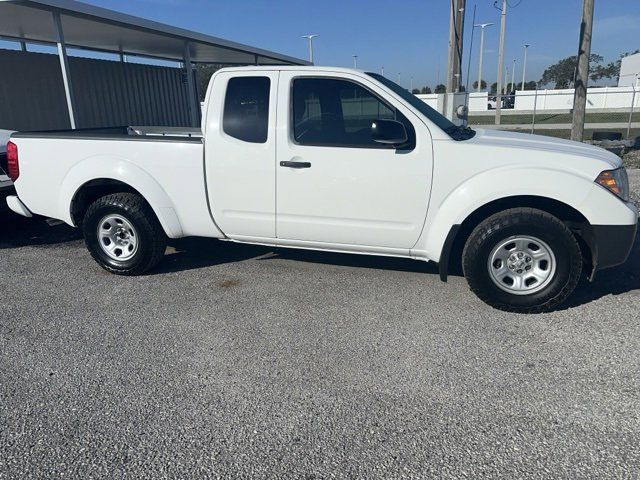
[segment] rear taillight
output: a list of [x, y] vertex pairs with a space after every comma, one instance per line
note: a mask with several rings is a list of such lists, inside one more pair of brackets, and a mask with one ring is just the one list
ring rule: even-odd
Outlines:
[[12, 181], [15, 182], [19, 176], [19, 169], [18, 150], [17, 145], [10, 141], [7, 145], [7, 172]]

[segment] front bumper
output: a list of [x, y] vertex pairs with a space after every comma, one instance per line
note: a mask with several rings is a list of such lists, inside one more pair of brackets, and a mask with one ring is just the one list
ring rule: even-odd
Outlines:
[[593, 240], [592, 247], [593, 268], [592, 279], [597, 271], [623, 264], [627, 260], [629, 256], [636, 238], [637, 228], [637, 223], [628, 225], [592, 225]]

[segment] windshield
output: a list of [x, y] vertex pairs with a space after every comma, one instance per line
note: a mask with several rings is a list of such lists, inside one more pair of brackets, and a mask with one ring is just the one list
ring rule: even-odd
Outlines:
[[459, 133], [463, 131], [472, 131], [464, 127], [457, 126], [441, 114], [404, 88], [383, 76], [379, 74], [371, 72], [366, 72], [366, 74], [375, 79], [390, 89], [401, 97], [451, 137], [457, 140], [463, 138], [457, 138]]

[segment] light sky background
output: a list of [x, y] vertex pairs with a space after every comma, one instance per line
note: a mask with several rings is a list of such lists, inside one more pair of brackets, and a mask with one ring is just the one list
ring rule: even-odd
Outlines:
[[[396, 81], [400, 72], [400, 83], [408, 89], [411, 76], [415, 87], [445, 83], [450, 0], [149, 0], [88, 0], [91, 4], [236, 41], [301, 58], [308, 58], [307, 43], [300, 35], [311, 33], [320, 35], [314, 42], [315, 60], [318, 65], [353, 66], [352, 55], [357, 54], [359, 68], [378, 72], [384, 66], [386, 76]], [[523, 44], [530, 43], [527, 66], [527, 80], [537, 80], [547, 66], [564, 57], [576, 54], [582, 4], [582, 0], [509, 0], [507, 19], [505, 61], [510, 71], [516, 58], [516, 80], [521, 81]], [[604, 56], [606, 61], [614, 60], [622, 53], [640, 48], [640, 0], [595, 0], [595, 16], [592, 52]], [[476, 23], [492, 22], [496, 25], [486, 28], [483, 78], [490, 84], [496, 81], [500, 11], [493, 6], [493, 0], [467, 0], [467, 14], [463, 74], [466, 75], [474, 4], [476, 8]], [[480, 29], [476, 29], [471, 56], [471, 84], [477, 77]]]

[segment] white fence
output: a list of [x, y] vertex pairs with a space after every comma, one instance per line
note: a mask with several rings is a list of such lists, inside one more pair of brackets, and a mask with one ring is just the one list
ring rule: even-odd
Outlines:
[[[439, 102], [439, 98], [444, 97], [444, 94], [437, 94], [433, 93], [435, 94], [416, 94], [416, 98], [417, 97], [433, 108], [439, 111]], [[441, 103], [443, 101], [441, 100], [440, 100]]]
[[[562, 89], [560, 90], [517, 91], [516, 94], [514, 110], [533, 110], [535, 105], [536, 110], [567, 110], [573, 108], [574, 94], [574, 89]], [[640, 106], [640, 91], [636, 91], [634, 100], [634, 91], [633, 87], [604, 87], [600, 88], [590, 88], [587, 92], [587, 102], [586, 106], [587, 110], [592, 109], [629, 109], [633, 100], [634, 102], [634, 108]]]
[[[515, 106], [507, 111], [533, 111], [535, 103], [536, 110], [570, 110], [573, 106], [574, 89], [568, 89], [554, 90], [547, 89], [535, 91], [529, 90], [516, 92]], [[588, 89], [586, 109], [630, 109], [634, 96], [634, 87], [595, 87]], [[487, 92], [470, 92], [468, 107], [470, 112], [481, 112], [489, 110], [489, 96]], [[445, 94], [418, 94], [416, 96], [435, 109], [442, 112]], [[636, 89], [634, 104], [634, 108], [640, 107], [640, 90]], [[495, 104], [491, 107], [495, 108]]]
[[[471, 92], [469, 98], [469, 104], [468, 106], [470, 111], [484, 111], [488, 110], [488, 92]], [[444, 96], [447, 94], [417, 94], [416, 96], [433, 108], [442, 113], [444, 106]]]

